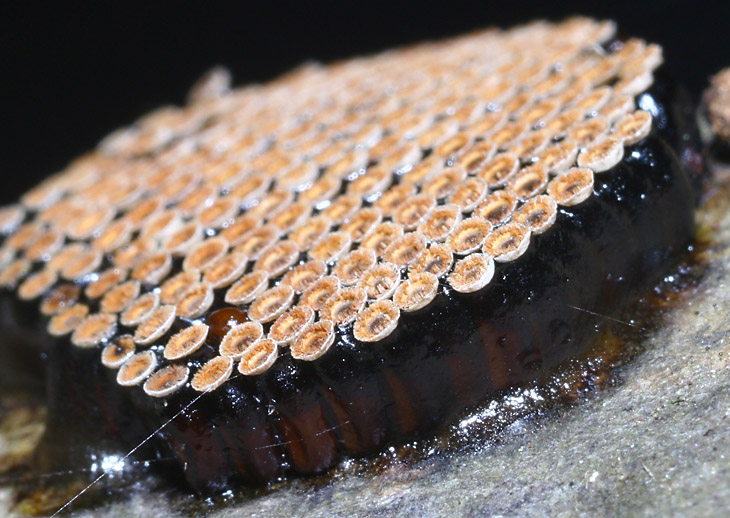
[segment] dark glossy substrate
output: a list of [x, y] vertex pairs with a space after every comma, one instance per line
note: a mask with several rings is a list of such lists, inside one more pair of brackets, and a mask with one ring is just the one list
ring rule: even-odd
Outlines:
[[[73, 348], [66, 339], [55, 342], [7, 339], [2, 347], [16, 364], [31, 365], [44, 354], [49, 410], [48, 430], [38, 454], [42, 471], [89, 465], [95, 453], [128, 450], [175, 415], [146, 446], [143, 457], [175, 458], [169, 471], [182, 475], [190, 488], [211, 493], [235, 484], [262, 484], [288, 474], [312, 474], [328, 469], [343, 455], [363, 455], [381, 450], [385, 444], [429, 432], [449, 422], [457, 413], [504, 388], [541, 377], [564, 360], [585, 351], [607, 320], [594, 314], [615, 315], [623, 305], [653, 285], [685, 253], [693, 235], [694, 177], [701, 169], [684, 171], [679, 158], [666, 141], [681, 143], [685, 128], [652, 96], [659, 115], [654, 133], [643, 142], [627, 150], [623, 164], [596, 177], [594, 196], [576, 207], [560, 210], [556, 224], [543, 235], [534, 236], [527, 253], [515, 262], [498, 265], [493, 282], [476, 294], [458, 294], [443, 284], [437, 299], [421, 311], [403, 315], [395, 332], [383, 341], [372, 344], [359, 343], [346, 328], [327, 354], [313, 363], [293, 360], [286, 349], [269, 372], [254, 378], [237, 377], [188, 406], [199, 395], [187, 387], [162, 401], [145, 395], [140, 388], [117, 387], [113, 372], [99, 364], [99, 351]], [[25, 337], [46, 325], [28, 308], [4, 294], [2, 302], [18, 316], [5, 327]], [[215, 353], [214, 344], [208, 344], [192, 359], [193, 369]], [[688, 152], [680, 146], [681, 159], [688, 165]]]

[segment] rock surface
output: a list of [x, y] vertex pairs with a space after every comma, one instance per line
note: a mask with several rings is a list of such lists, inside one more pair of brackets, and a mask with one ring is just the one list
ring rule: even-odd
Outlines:
[[[501, 433], [499, 441], [479, 447], [429, 455], [417, 461], [394, 460], [379, 470], [341, 467], [326, 481], [298, 480], [254, 497], [234, 497], [220, 505], [203, 502], [170, 489], [161, 491], [145, 489], [147, 483], [155, 485], [154, 479], [134, 482], [125, 498], [115, 497], [102, 506], [76, 508], [70, 515], [82, 517], [164, 516], [169, 517], [199, 515], [221, 518], [231, 516], [305, 516], [309, 517], [359, 516], [727, 516], [730, 512], [730, 326], [727, 310], [730, 306], [730, 218], [728, 189], [724, 187], [698, 214], [699, 226], [710, 241], [697, 258], [703, 265], [702, 279], [662, 315], [663, 324], [642, 343], [639, 354], [611, 374], [614, 382], [571, 405], [560, 405], [541, 417], [519, 419]], [[0, 515], [26, 516], [24, 504], [14, 505], [13, 486], [0, 488]], [[0, 457], [20, 448], [14, 441], [28, 440], [27, 434], [12, 433], [19, 427], [0, 427]], [[32, 412], [23, 426], [32, 430]]]

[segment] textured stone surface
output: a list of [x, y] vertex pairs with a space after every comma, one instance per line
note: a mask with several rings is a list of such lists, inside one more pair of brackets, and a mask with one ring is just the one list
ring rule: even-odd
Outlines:
[[[730, 324], [726, 313], [730, 305], [730, 207], [726, 188], [698, 213], [702, 233], [711, 239], [699, 258], [707, 265], [699, 283], [679, 298], [678, 304], [663, 316], [664, 324], [644, 342], [635, 358], [613, 373], [616, 383], [571, 405], [562, 405], [540, 418], [519, 420], [504, 431], [498, 443], [447, 454], [436, 453], [418, 461], [393, 461], [380, 470], [340, 469], [330, 481], [298, 480], [262, 495], [213, 506], [168, 489], [162, 492], [145, 490], [146, 479], [131, 486], [128, 499], [117, 498], [100, 508], [76, 510], [73, 516], [188, 516], [206, 512], [213, 517], [242, 516], [485, 516], [726, 516], [730, 511]], [[17, 508], [11, 512], [12, 488], [0, 489], [0, 515], [25, 516]], [[13, 447], [11, 434], [0, 429], [0, 444], [4, 453]]]

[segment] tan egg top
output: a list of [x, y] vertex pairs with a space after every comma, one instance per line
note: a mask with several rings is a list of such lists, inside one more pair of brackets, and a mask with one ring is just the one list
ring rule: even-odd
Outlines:
[[[150, 396], [163, 397], [187, 385], [198, 391], [211, 391], [233, 376], [262, 374], [277, 361], [279, 348], [289, 347], [294, 361], [312, 361], [326, 354], [344, 328], [364, 343], [382, 340], [396, 329], [401, 314], [426, 308], [445, 286], [464, 294], [485, 288], [492, 278], [496, 262], [514, 261], [528, 250], [531, 236], [549, 230], [560, 206], [582, 203], [592, 195], [594, 177], [622, 161], [625, 147], [643, 140], [652, 128], [651, 114], [635, 108], [635, 97], [652, 85], [654, 69], [661, 64], [661, 48], [636, 39], [602, 48], [614, 35], [614, 23], [575, 18], [559, 23], [536, 22], [505, 31], [496, 29], [328, 65], [308, 65], [269, 83], [228, 89], [198, 87], [188, 106], [162, 108], [105, 138], [95, 151], [81, 157], [25, 195], [17, 205], [0, 209], [0, 285], [26, 300], [41, 298], [41, 311], [50, 317], [49, 332], [83, 347], [99, 347], [104, 365], [119, 370], [120, 385], [141, 385]], [[214, 341], [204, 322], [211, 311], [237, 307], [246, 318]]]

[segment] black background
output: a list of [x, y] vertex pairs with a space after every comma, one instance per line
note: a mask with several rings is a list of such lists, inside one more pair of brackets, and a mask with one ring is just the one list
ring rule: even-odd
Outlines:
[[0, 6], [0, 180], [0, 203], [8, 203], [47, 174], [63, 167], [70, 159], [94, 146], [105, 134], [162, 104], [181, 103], [189, 86], [214, 64], [224, 64], [232, 70], [236, 84], [266, 80], [308, 59], [324, 61], [381, 50], [396, 45], [457, 34], [492, 25], [504, 27], [536, 18], [560, 19], [576, 13], [617, 20], [620, 32], [663, 44], [667, 70], [697, 94], [705, 87], [707, 76], [730, 62], [730, 1], [601, 2], [430, 2], [289, 2], [238, 3], [234, 9], [215, 3], [154, 3], [56, 2], [47, 4], [14, 2], [19, 7]]

